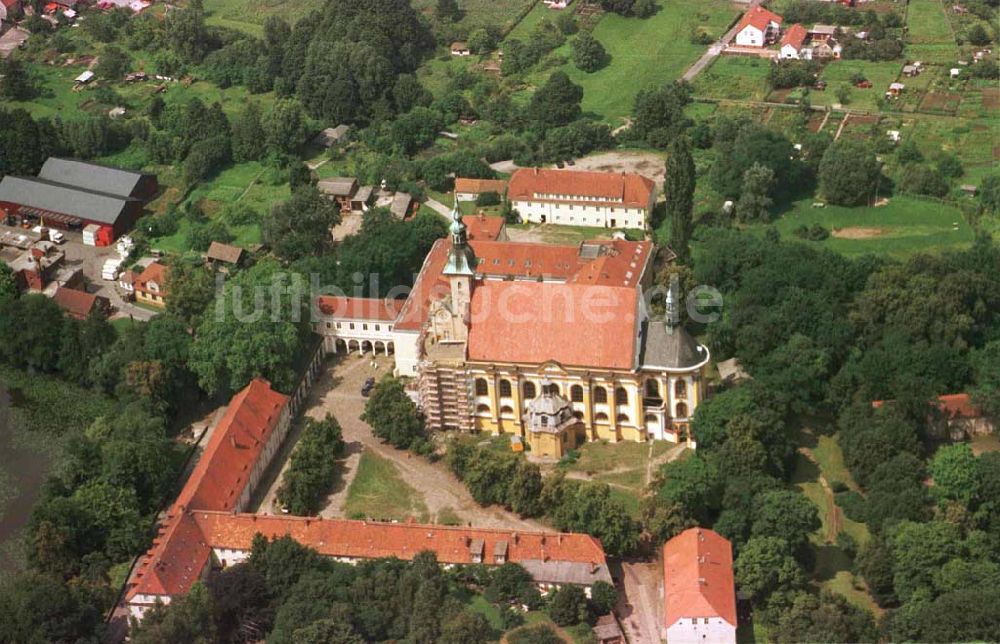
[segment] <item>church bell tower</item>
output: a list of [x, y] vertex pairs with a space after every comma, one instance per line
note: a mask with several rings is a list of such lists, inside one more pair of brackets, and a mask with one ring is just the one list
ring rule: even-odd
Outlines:
[[451, 215], [452, 221], [449, 228], [451, 239], [451, 245], [446, 265], [442, 272], [449, 279], [451, 290], [451, 299], [452, 309], [459, 322], [456, 329], [463, 336], [459, 339], [464, 342], [467, 337], [473, 284], [476, 272], [477, 260], [468, 240], [467, 230], [458, 208], [458, 201], [456, 200]]

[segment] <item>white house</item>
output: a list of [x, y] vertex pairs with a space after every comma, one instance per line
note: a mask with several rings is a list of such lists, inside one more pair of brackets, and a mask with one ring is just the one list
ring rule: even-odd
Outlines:
[[626, 228], [645, 229], [656, 198], [656, 190], [653, 181], [640, 175], [623, 173], [528, 168], [517, 170], [511, 178], [508, 188], [508, 200], [525, 221], [575, 226], [592, 226], [608, 228]]
[[810, 59], [812, 50], [804, 44], [809, 34], [801, 24], [794, 24], [788, 29], [784, 33], [781, 40], [781, 47], [779, 55], [780, 59]]
[[736, 46], [753, 47], [764, 47], [777, 38], [783, 21], [782, 17], [760, 6], [757, 6], [745, 13], [737, 27], [735, 42]]
[[736, 644], [737, 616], [731, 543], [712, 530], [697, 527], [686, 530], [667, 542], [663, 548], [664, 576], [664, 619], [663, 634], [669, 644]]

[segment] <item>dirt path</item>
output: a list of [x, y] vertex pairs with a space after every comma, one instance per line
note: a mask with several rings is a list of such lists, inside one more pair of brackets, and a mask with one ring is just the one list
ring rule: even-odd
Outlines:
[[824, 494], [826, 509], [826, 513], [829, 520], [826, 536], [824, 536], [826, 543], [832, 544], [837, 542], [837, 536], [841, 530], [842, 522], [842, 516], [840, 508], [836, 505], [834, 492], [825, 476], [822, 472], [821, 467], [812, 450], [807, 447], [800, 447], [798, 451], [808, 460], [815, 465], [820, 472], [817, 480], [823, 490]]
[[[366, 399], [360, 395], [360, 388], [366, 378], [373, 375], [379, 377], [390, 369], [390, 361], [380, 355], [377, 369], [372, 370], [370, 354], [361, 359], [356, 355], [342, 356], [321, 377], [314, 387], [305, 413], [312, 417], [319, 418], [330, 412], [336, 417], [342, 428], [349, 455], [343, 465], [341, 480], [328, 498], [320, 516], [333, 518], [342, 517], [347, 492], [356, 473], [361, 453], [365, 450], [370, 450], [391, 461], [396, 467], [402, 478], [420, 494], [433, 520], [443, 509], [451, 510], [462, 520], [476, 526], [528, 530], [542, 530], [551, 529], [535, 521], [522, 519], [515, 514], [494, 506], [482, 508], [471, 496], [463, 484], [440, 464], [433, 463], [382, 443], [372, 435], [370, 427], [360, 419]], [[260, 506], [261, 512], [274, 512], [273, 496], [280, 479], [279, 475], [272, 483], [264, 502]]]
[[662, 573], [658, 562], [626, 561], [621, 563], [622, 573], [622, 584], [619, 588], [619, 601], [616, 612], [631, 644], [660, 644], [660, 586]]

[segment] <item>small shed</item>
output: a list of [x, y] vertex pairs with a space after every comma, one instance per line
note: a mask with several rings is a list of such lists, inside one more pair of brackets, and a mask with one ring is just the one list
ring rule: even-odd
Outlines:
[[345, 140], [350, 130], [350, 126], [345, 124], [341, 124], [333, 128], [326, 128], [321, 131], [312, 139], [312, 143], [319, 147], [328, 148], [341, 143]]
[[887, 130], [887, 136], [892, 142], [897, 143], [901, 140], [901, 132], [897, 130]]
[[959, 187], [963, 193], [971, 197], [975, 197], [978, 191], [977, 186], [969, 184], [964, 184]]
[[84, 85], [89, 83], [95, 76], [94, 72], [90, 70], [86, 70], [73, 79], [76, 85]]
[[451, 44], [450, 51], [453, 56], [468, 56], [472, 53], [467, 43], [463, 41], [456, 41]]
[[915, 65], [911, 64], [903, 65], [902, 72], [904, 76], [912, 77], [918, 75], [920, 72], [920, 68]]
[[905, 89], [904, 83], [894, 82], [889, 85], [889, 89], [886, 93], [887, 96], [895, 97], [901, 95]]
[[211, 265], [223, 268], [231, 266], [237, 266], [243, 261], [244, 252], [242, 248], [223, 243], [216, 241], [212, 241], [206, 254], [206, 258]]
[[599, 617], [593, 628], [594, 637], [599, 644], [624, 644], [625, 640], [624, 635], [613, 613]]
[[961, 73], [961, 69], [959, 68], [951, 68], [950, 71], [950, 77], [951, 79], [955, 79], [959, 77]]
[[405, 219], [409, 214], [413, 202], [413, 198], [409, 193], [401, 192], [396, 192], [389, 207], [390, 210], [394, 216], [400, 219]]

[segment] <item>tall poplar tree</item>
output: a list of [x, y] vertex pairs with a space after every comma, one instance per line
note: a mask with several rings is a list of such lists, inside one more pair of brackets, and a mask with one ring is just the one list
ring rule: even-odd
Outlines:
[[687, 137], [678, 135], [670, 144], [666, 161], [664, 187], [666, 215], [670, 222], [670, 243], [680, 262], [687, 262], [690, 256], [689, 243], [693, 227], [693, 203], [696, 179], [695, 174], [695, 167]]

